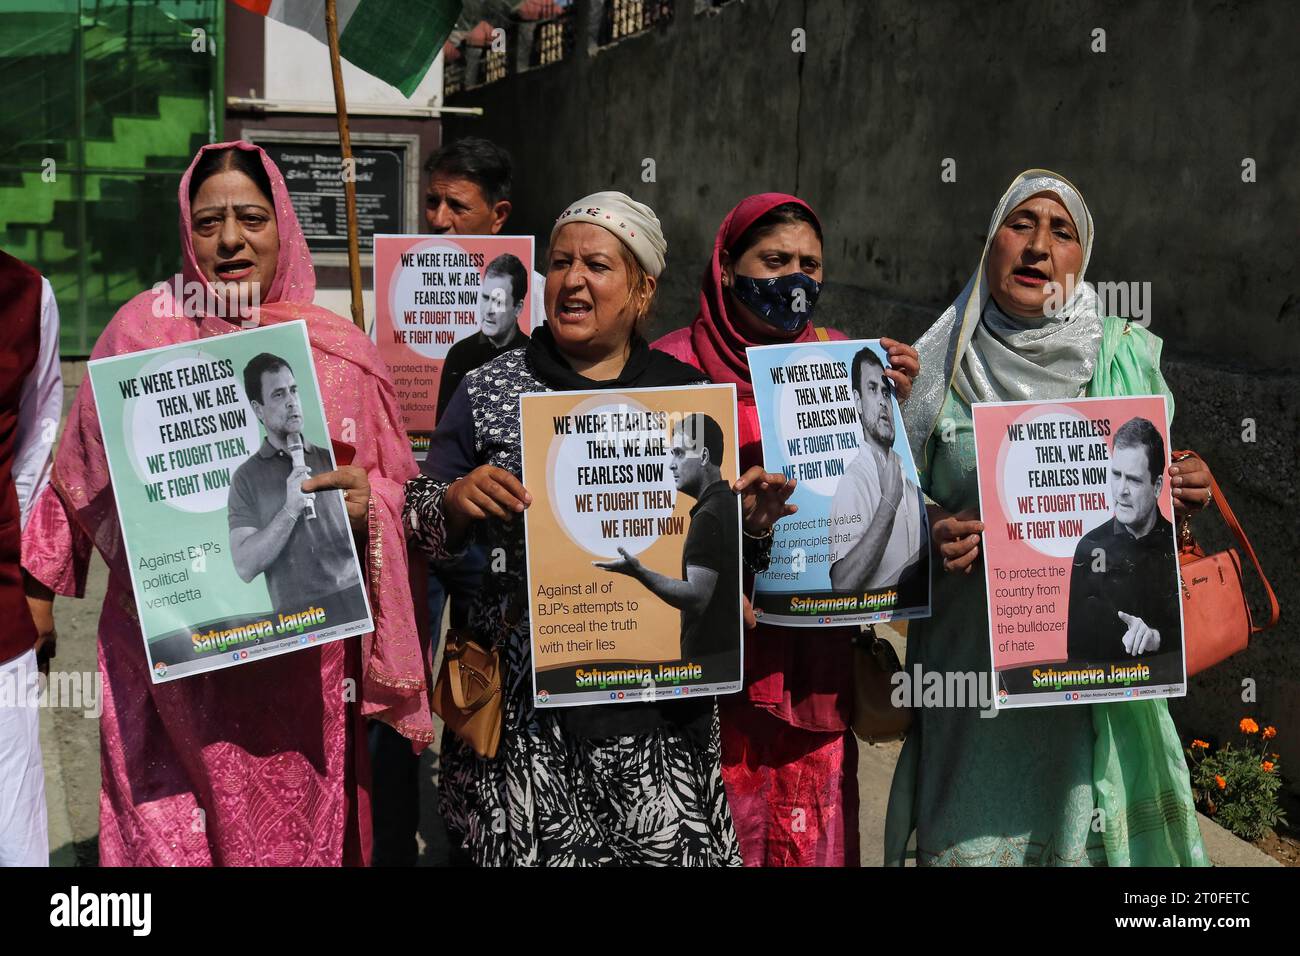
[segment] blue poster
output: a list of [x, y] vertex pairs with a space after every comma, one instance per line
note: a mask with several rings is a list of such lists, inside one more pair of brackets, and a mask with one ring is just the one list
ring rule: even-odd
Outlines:
[[756, 577], [753, 605], [761, 620], [787, 625], [809, 627], [878, 622], [930, 616], [930, 554], [927, 512], [893, 386], [883, 372], [889, 361], [877, 340], [850, 340], [755, 347], [747, 350], [761, 430], [765, 467], [799, 482], [791, 499], [799, 511], [775, 524], [770, 569]]

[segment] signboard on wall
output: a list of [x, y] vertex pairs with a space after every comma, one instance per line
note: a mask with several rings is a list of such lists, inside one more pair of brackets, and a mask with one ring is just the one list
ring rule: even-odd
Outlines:
[[[335, 132], [245, 130], [244, 138], [263, 147], [284, 175], [296, 213], [317, 266], [347, 265], [347, 222], [340, 150]], [[419, 149], [417, 136], [382, 134], [352, 134], [352, 150], [355, 163], [359, 247], [363, 265], [371, 265], [375, 234], [408, 233], [418, 230]]]

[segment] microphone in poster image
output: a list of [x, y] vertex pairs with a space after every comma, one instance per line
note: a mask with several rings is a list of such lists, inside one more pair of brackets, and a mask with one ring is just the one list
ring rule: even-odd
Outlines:
[[[304, 448], [301, 433], [290, 433], [287, 437], [287, 447], [290, 453], [291, 461], [295, 471], [306, 467]], [[313, 493], [304, 493], [303, 496], [308, 500], [303, 513], [307, 519], [316, 519], [316, 512]]]

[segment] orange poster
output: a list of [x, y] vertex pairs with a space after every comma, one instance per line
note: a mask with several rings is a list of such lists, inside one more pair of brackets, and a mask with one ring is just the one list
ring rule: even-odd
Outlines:
[[406, 429], [417, 458], [424, 458], [440, 409], [445, 407], [463, 375], [503, 351], [526, 344], [533, 313], [533, 240], [532, 236], [380, 235], [375, 236], [375, 281], [376, 299], [375, 340], [396, 386]]
[[741, 531], [739, 498], [730, 488], [738, 474], [735, 386], [704, 385], [666, 388], [539, 393], [522, 396], [523, 482], [535, 499], [525, 515], [535, 700], [538, 706], [568, 706], [732, 693], [741, 687]]

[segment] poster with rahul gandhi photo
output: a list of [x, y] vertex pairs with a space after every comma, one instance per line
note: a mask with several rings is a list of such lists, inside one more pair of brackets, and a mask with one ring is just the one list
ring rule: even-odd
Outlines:
[[465, 374], [504, 352], [527, 344], [534, 312], [533, 241], [532, 236], [472, 235], [375, 235], [375, 308], [374, 339], [392, 377], [415, 458], [424, 460], [432, 430]]
[[682, 700], [738, 692], [742, 681], [741, 502], [731, 486], [738, 476], [735, 388], [730, 384], [524, 394], [522, 398], [523, 482], [534, 498], [525, 518], [535, 706], [542, 707]]
[[1083, 398], [1057, 401], [975, 404], [973, 409], [992, 663], [998, 707], [1061, 705], [1184, 696], [1186, 687], [1181, 598], [1169, 468], [1169, 438], [1164, 398], [1147, 396], [1126, 398]]
[[306, 479], [335, 470], [336, 462], [304, 321], [296, 321], [89, 361], [88, 366], [148, 662], [155, 683], [240, 665], [374, 630], [369, 601], [341, 490], [302, 491]]
[[755, 577], [754, 611], [763, 620], [790, 626], [815, 628], [853, 623], [873, 623], [930, 616], [930, 546], [926, 507], [892, 383], [884, 374], [889, 358], [877, 340], [841, 340], [755, 347], [747, 349], [759, 419], [766, 468], [799, 482], [790, 500], [799, 510], [775, 524], [769, 570]]

